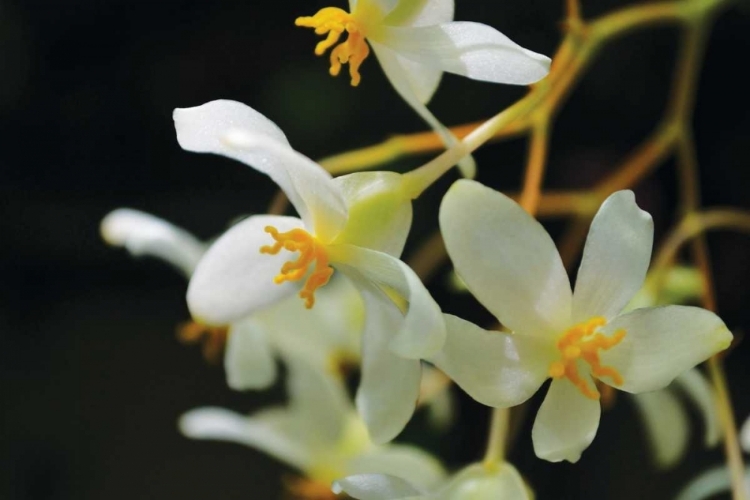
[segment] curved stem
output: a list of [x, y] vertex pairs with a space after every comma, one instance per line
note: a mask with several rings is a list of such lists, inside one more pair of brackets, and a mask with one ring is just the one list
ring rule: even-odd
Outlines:
[[549, 130], [547, 118], [543, 118], [533, 125], [529, 148], [528, 162], [522, 191], [520, 196], [519, 203], [523, 208], [533, 215], [535, 214], [538, 208], [541, 194], [541, 187], [546, 163], [549, 135]]
[[454, 166], [460, 159], [469, 154], [493, 137], [496, 132], [526, 113], [529, 107], [530, 101], [528, 96], [488, 120], [471, 132], [457, 145], [450, 148], [434, 159], [420, 167], [403, 175], [404, 188], [412, 199], [417, 198], [438, 179]]
[[485, 455], [483, 461], [484, 466], [490, 468], [495, 466], [504, 461], [507, 436], [508, 436], [509, 420], [509, 409], [505, 408], [497, 408], [492, 411], [491, 417], [490, 430]]

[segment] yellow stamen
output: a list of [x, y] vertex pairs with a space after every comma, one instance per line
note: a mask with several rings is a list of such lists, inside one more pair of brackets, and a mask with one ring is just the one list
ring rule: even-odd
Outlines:
[[347, 40], [341, 43], [332, 50], [330, 56], [330, 74], [335, 77], [340, 73], [342, 65], [348, 63], [352, 86], [358, 86], [361, 80], [359, 69], [363, 61], [368, 57], [370, 50], [365, 40], [365, 31], [362, 23], [357, 21], [354, 16], [339, 8], [327, 7], [318, 11], [313, 17], [300, 17], [295, 20], [295, 26], [314, 28], [316, 34], [323, 35], [327, 33], [327, 37], [316, 45], [315, 54], [320, 56], [337, 43], [345, 30], [348, 34]]
[[617, 393], [612, 387], [597, 380], [596, 385], [601, 394], [601, 404], [603, 409], [607, 410], [611, 409], [614, 405], [616, 401]]
[[599, 350], [608, 350], [621, 342], [627, 333], [622, 329], [609, 336], [595, 331], [606, 324], [606, 319], [602, 317], [595, 317], [586, 322], [578, 324], [568, 329], [558, 340], [557, 347], [561, 354], [561, 359], [552, 363], [548, 372], [551, 377], [556, 379], [567, 378], [588, 398], [599, 400], [600, 394], [596, 387], [590, 387], [585, 378], [579, 374], [577, 363], [579, 359], [585, 362], [590, 366], [591, 374], [598, 378], [607, 377], [611, 379], [612, 383], [619, 386], [623, 383], [623, 379], [619, 372], [614, 368], [602, 365], [599, 356]]
[[184, 344], [193, 344], [200, 343], [202, 346], [202, 352], [204, 359], [210, 363], [217, 363], [222, 359], [229, 333], [229, 327], [219, 327], [204, 325], [193, 321], [189, 321], [178, 326], [177, 331], [177, 337], [180, 342]]
[[315, 267], [308, 277], [299, 295], [305, 302], [305, 307], [309, 309], [313, 307], [315, 302], [314, 294], [317, 289], [327, 284], [334, 271], [329, 265], [329, 260], [324, 246], [320, 244], [314, 236], [302, 229], [294, 229], [281, 234], [274, 226], [266, 226], [265, 231], [271, 235], [276, 242], [272, 245], [266, 245], [260, 248], [260, 253], [275, 255], [282, 249], [292, 252], [301, 252], [297, 260], [286, 262], [282, 267], [280, 273], [273, 279], [277, 285], [289, 281], [299, 281], [307, 275], [310, 265], [315, 261]]
[[339, 497], [332, 492], [330, 483], [324, 483], [305, 478], [292, 476], [285, 478], [284, 483], [288, 494], [286, 498], [290, 500], [335, 500]]

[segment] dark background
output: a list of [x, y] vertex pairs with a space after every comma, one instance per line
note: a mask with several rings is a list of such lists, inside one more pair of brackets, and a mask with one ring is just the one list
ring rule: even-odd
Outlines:
[[[327, 5], [324, 1], [248, 1], [0, 0], [0, 416], [0, 499], [252, 499], [279, 498], [281, 465], [257, 452], [232, 444], [187, 441], [176, 432], [176, 418], [184, 411], [201, 405], [220, 405], [248, 411], [279, 400], [281, 392], [237, 394], [226, 389], [221, 368], [205, 365], [197, 349], [180, 346], [174, 339], [174, 326], [187, 318], [183, 279], [162, 263], [150, 260], [133, 261], [125, 252], [108, 248], [99, 240], [98, 223], [110, 209], [126, 205], [155, 213], [205, 237], [217, 234], [237, 215], [264, 211], [275, 189], [268, 179], [237, 162], [183, 152], [175, 142], [171, 110], [225, 97], [250, 104], [280, 125], [297, 149], [314, 158], [381, 141], [391, 134], [424, 130], [423, 124], [389, 86], [373, 57], [364, 62], [362, 86], [353, 90], [345, 77], [329, 78], [326, 61], [313, 56], [314, 35], [293, 25], [294, 18]], [[676, 28], [658, 28], [631, 35], [610, 45], [589, 71], [559, 116], [553, 133], [547, 187], [586, 187], [604, 175], [651, 130], [663, 110], [677, 42]], [[603, 420], [597, 439], [577, 466], [545, 463], [532, 456], [529, 420], [510, 456], [542, 499], [668, 498], [701, 469], [721, 461], [721, 451], [701, 451], [698, 419], [691, 455], [674, 470], [659, 476], [652, 465], [632, 406], [624, 398]], [[712, 36], [700, 85], [695, 121], [705, 204], [749, 207], [750, 105], [745, 72], [750, 43], [750, 15], [733, 9], [720, 18]], [[551, 55], [559, 42], [562, 1], [540, 0], [459, 0], [456, 19], [482, 21], [499, 29], [523, 46]], [[750, 328], [750, 237], [717, 233], [709, 238], [717, 275], [720, 314], [738, 332]], [[479, 83], [447, 75], [430, 107], [445, 123], [456, 124], [488, 117], [523, 95], [524, 88]], [[430, 443], [455, 466], [477, 459], [483, 451], [488, 411], [461, 394], [459, 423], [442, 442], [412, 424], [404, 438]], [[515, 189], [519, 184], [526, 143], [520, 139], [484, 148], [477, 155], [480, 180], [496, 188]], [[675, 175], [670, 161], [636, 189], [640, 205], [655, 214], [658, 238], [673, 222]], [[741, 344], [726, 361], [739, 420], [750, 414], [746, 388], [748, 348]], [[409, 250], [436, 227], [436, 204], [453, 177], [448, 177], [415, 204], [416, 219]], [[472, 299], [451, 297], [438, 277], [431, 288], [447, 311], [482, 319]], [[596, 15], [628, 3], [620, 0], [583, 1], [584, 14]], [[405, 160], [390, 168], [404, 170], [425, 161], [429, 156]]]

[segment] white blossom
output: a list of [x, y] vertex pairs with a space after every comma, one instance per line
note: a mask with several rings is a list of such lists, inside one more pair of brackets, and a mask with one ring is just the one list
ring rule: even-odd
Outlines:
[[376, 445], [369, 438], [364, 423], [351, 405], [346, 392], [340, 381], [324, 376], [302, 359], [290, 359], [287, 386], [289, 401], [286, 406], [271, 408], [247, 416], [225, 409], [209, 407], [192, 410], [180, 418], [179, 427], [186, 436], [197, 439], [208, 439], [234, 442], [255, 448], [272, 456], [302, 473], [309, 483], [302, 483], [299, 487], [313, 490], [329, 490], [333, 481], [349, 475], [365, 473], [406, 474], [420, 487], [429, 488], [440, 482], [444, 476], [443, 468], [435, 458], [414, 446], [397, 444]]
[[479, 402], [496, 407], [510, 407], [524, 402], [549, 378], [553, 379], [535, 421], [532, 436], [536, 456], [552, 461], [577, 461], [596, 435], [601, 410], [595, 381], [635, 394], [665, 387], [676, 377], [729, 345], [732, 335], [717, 315], [697, 307], [671, 306], [638, 309], [621, 315], [622, 310], [642, 285], [649, 264], [653, 234], [651, 217], [636, 206], [632, 191], [615, 192], [603, 204], [592, 223], [578, 275], [574, 294], [556, 247], [544, 228], [510, 198], [470, 180], [461, 180], [450, 189], [441, 206], [440, 221], [447, 249], [456, 269], [473, 294], [511, 333], [487, 331], [459, 318], [447, 315], [448, 336], [443, 351], [430, 359]]
[[[414, 272], [398, 259], [411, 225], [411, 201], [399, 174], [384, 172], [356, 173], [334, 179], [323, 168], [294, 150], [278, 127], [255, 110], [234, 101], [218, 100], [194, 108], [174, 110], [178, 142], [185, 150], [219, 154], [241, 161], [270, 176], [284, 191], [301, 217], [275, 216], [253, 216], [235, 225], [215, 242], [198, 265], [189, 285], [187, 297], [189, 308], [195, 319], [205, 324], [225, 324], [264, 309], [297, 291], [308, 309], [314, 306], [316, 292], [325, 285], [336, 270], [350, 278], [360, 292], [365, 304], [365, 324], [362, 345], [362, 376], [356, 403], [375, 441], [384, 443], [397, 435], [412, 415], [419, 392], [421, 359], [440, 350], [445, 337], [445, 325], [438, 306]], [[292, 252], [299, 252], [296, 261]]]
[[[359, 68], [372, 49], [391, 83], [404, 100], [439, 134], [447, 146], [456, 145], [456, 139], [434, 116], [425, 106], [436, 91], [444, 71], [483, 81], [521, 85], [533, 83], [545, 77], [549, 70], [550, 61], [548, 57], [523, 48], [492, 27], [481, 23], [453, 21], [454, 0], [349, 0], [349, 12], [337, 7], [327, 7], [317, 12], [314, 16], [297, 18], [296, 25], [313, 28], [318, 35], [327, 34], [327, 38], [316, 45], [315, 54], [322, 55], [333, 46], [330, 56], [330, 74], [338, 76], [343, 64], [348, 63], [352, 86], [357, 86], [361, 79]], [[468, 156], [460, 164], [466, 177], [474, 177], [475, 165]], [[344, 42], [338, 43], [345, 31], [348, 37]]]

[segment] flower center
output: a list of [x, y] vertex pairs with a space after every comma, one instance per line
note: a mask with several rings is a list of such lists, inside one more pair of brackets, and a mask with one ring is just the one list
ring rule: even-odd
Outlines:
[[348, 34], [347, 40], [339, 44], [330, 52], [330, 74], [335, 77], [340, 73], [342, 65], [348, 63], [352, 86], [358, 86], [361, 80], [359, 68], [364, 60], [368, 57], [370, 50], [365, 40], [365, 34], [362, 23], [356, 20], [353, 15], [339, 8], [327, 7], [318, 11], [313, 17], [298, 17], [295, 21], [296, 26], [314, 28], [316, 34], [321, 35], [327, 34], [326, 39], [316, 44], [315, 55], [323, 55], [328, 49], [336, 44], [345, 30]]
[[549, 369], [549, 375], [555, 379], [567, 378], [587, 397], [598, 400], [601, 394], [595, 387], [591, 387], [579, 373], [577, 364], [579, 359], [585, 362], [590, 366], [591, 374], [599, 378], [608, 376], [616, 386], [623, 384], [623, 378], [618, 371], [611, 367], [602, 366], [599, 356], [599, 350], [608, 350], [621, 342], [627, 333], [622, 328], [609, 337], [601, 333], [596, 333], [597, 329], [606, 324], [606, 319], [602, 317], [593, 317], [589, 321], [575, 325], [567, 330], [557, 341], [557, 348], [561, 354], [561, 359], [552, 363]]
[[283, 248], [291, 252], [301, 252], [296, 260], [286, 262], [282, 267], [280, 273], [273, 279], [277, 285], [289, 281], [298, 281], [306, 276], [312, 263], [316, 262], [314, 268], [308, 277], [299, 295], [305, 302], [305, 307], [309, 309], [313, 307], [315, 300], [314, 294], [317, 289], [327, 284], [334, 271], [329, 265], [329, 260], [324, 246], [319, 243], [317, 239], [305, 230], [297, 228], [281, 234], [274, 226], [266, 226], [265, 231], [271, 235], [276, 242], [272, 245], [266, 245], [260, 248], [260, 253], [275, 255]]

